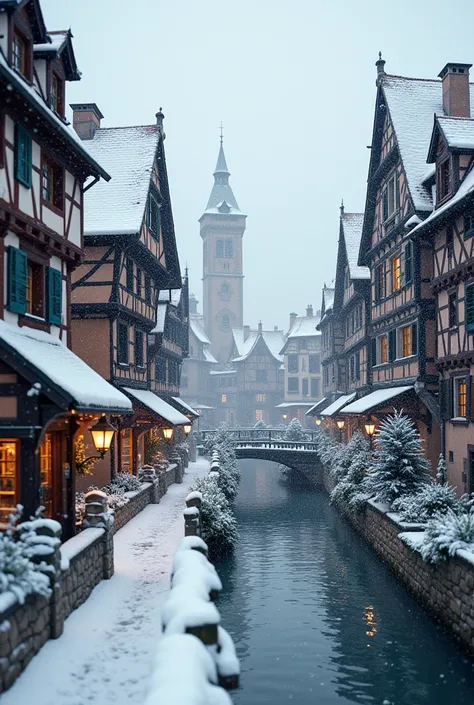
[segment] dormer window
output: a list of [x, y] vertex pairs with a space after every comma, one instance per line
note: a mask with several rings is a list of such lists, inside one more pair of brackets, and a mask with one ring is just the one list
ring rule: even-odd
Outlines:
[[21, 74], [26, 77], [27, 75], [28, 64], [27, 57], [27, 44], [25, 40], [18, 32], [14, 32], [12, 46], [12, 66]]
[[61, 78], [54, 72], [52, 76], [51, 89], [51, 107], [54, 112], [60, 116], [64, 116], [64, 97], [63, 82]]
[[388, 179], [386, 188], [383, 194], [383, 220], [384, 222], [392, 218], [399, 208], [399, 186], [397, 174], [394, 174]]
[[449, 195], [451, 188], [451, 168], [450, 161], [449, 157], [438, 165], [437, 170], [437, 201], [440, 202]]

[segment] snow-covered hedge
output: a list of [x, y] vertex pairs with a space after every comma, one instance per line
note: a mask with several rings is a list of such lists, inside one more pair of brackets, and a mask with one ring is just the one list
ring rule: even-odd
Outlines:
[[238, 539], [237, 524], [229, 502], [219, 485], [220, 473], [211, 473], [211, 477], [197, 478], [191, 490], [197, 490], [202, 494], [201, 517], [201, 525], [202, 537], [208, 546], [210, 553], [213, 557], [220, 557], [233, 551]]
[[142, 488], [142, 484], [136, 476], [129, 473], [117, 473], [113, 478], [111, 482], [102, 489], [108, 494], [117, 492], [117, 490], [126, 492], [133, 491], [138, 491]]
[[458, 551], [462, 549], [474, 552], [474, 507], [470, 506], [467, 510], [457, 512], [450, 508], [443, 514], [438, 514], [428, 521], [419, 549], [424, 560], [430, 563], [436, 563], [456, 555]]
[[421, 523], [425, 522], [437, 514], [441, 514], [445, 513], [450, 509], [456, 510], [460, 505], [460, 503], [456, 496], [455, 489], [448, 485], [433, 484], [425, 484], [415, 493], [410, 495], [406, 495], [395, 500], [392, 504], [393, 510], [398, 513], [403, 521]]
[[337, 482], [330, 496], [333, 503], [345, 505], [349, 512], [356, 513], [362, 510], [369, 497], [364, 487], [365, 479], [373, 461], [373, 457], [368, 440], [360, 431], [356, 431], [347, 445], [338, 449], [331, 464], [331, 475]]

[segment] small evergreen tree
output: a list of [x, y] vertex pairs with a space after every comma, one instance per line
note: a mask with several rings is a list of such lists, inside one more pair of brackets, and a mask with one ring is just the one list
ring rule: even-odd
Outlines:
[[[356, 513], [363, 508], [368, 497], [364, 489], [364, 482], [372, 464], [373, 458], [369, 442], [362, 432], [356, 431], [349, 442], [344, 448], [342, 467], [339, 467], [339, 474], [336, 473], [336, 465], [333, 466], [334, 470], [332, 474], [338, 481], [336, 486], [331, 493], [331, 502], [345, 505], [349, 511]], [[343, 454], [340, 450], [339, 457]]]
[[446, 484], [442, 485], [434, 483], [423, 485], [414, 495], [406, 495], [397, 499], [393, 502], [392, 507], [400, 516], [404, 521], [413, 522], [426, 522], [432, 517], [438, 514], [444, 514], [450, 509], [458, 512], [461, 508], [461, 504], [457, 498], [454, 488]]
[[269, 428], [263, 419], [260, 419], [260, 420], [256, 422], [253, 428], [258, 430], [259, 429], [264, 429]]
[[318, 452], [321, 462], [326, 469], [330, 469], [334, 457], [341, 445], [331, 436], [325, 431], [319, 428], [316, 435], [316, 440]]
[[429, 461], [423, 456], [422, 442], [412, 421], [404, 414], [395, 410], [393, 414], [380, 425], [376, 438], [377, 448], [375, 452], [373, 466], [364, 483], [365, 489], [369, 496], [379, 501], [391, 503], [398, 498], [406, 495], [413, 494], [425, 484], [430, 482], [429, 469]]
[[232, 552], [238, 540], [237, 524], [229, 503], [215, 479], [211, 477], [197, 478], [192, 488], [202, 493], [201, 520], [202, 537], [208, 546], [210, 555], [215, 559]]
[[297, 418], [293, 418], [286, 428], [283, 439], [286, 441], [291, 441], [298, 442], [307, 440], [307, 434], [305, 430], [300, 422]]
[[474, 507], [470, 507], [467, 511], [456, 512], [449, 508], [445, 514], [436, 514], [427, 524], [420, 547], [422, 558], [428, 563], [437, 563], [457, 554], [458, 550], [463, 549], [474, 551]]
[[436, 478], [437, 482], [441, 485], [445, 485], [447, 478], [447, 469], [445, 460], [442, 454], [440, 453], [437, 467]]

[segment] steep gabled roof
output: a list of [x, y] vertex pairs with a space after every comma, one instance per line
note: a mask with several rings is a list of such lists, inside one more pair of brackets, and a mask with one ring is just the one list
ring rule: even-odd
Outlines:
[[244, 339], [245, 333], [243, 328], [233, 328], [232, 331], [235, 348], [237, 351], [237, 356], [233, 358], [232, 362], [241, 362], [246, 360], [251, 354], [261, 339], [272, 356], [277, 362], [282, 362], [282, 357], [280, 353], [285, 341], [283, 330], [263, 331], [250, 330], [247, 339]]
[[214, 184], [206, 207], [205, 214], [236, 215], [242, 215], [229, 182], [230, 173], [228, 169], [223, 148], [222, 139], [221, 142], [216, 167], [214, 173]]
[[85, 193], [84, 230], [86, 235], [109, 234], [134, 234], [139, 232], [142, 225], [156, 152], [160, 138], [160, 132], [157, 125], [105, 128], [97, 129], [92, 140], [87, 140], [87, 148], [91, 155], [100, 162], [112, 177], [111, 183], [100, 182]]
[[29, 0], [25, 3], [24, 0], [0, 0], [0, 11], [13, 12], [21, 6], [25, 6], [27, 11], [33, 35], [33, 39], [35, 43], [43, 42], [47, 42], [47, 32], [39, 0]]
[[297, 338], [314, 337], [321, 335], [320, 331], [316, 328], [320, 321], [321, 317], [321, 312], [317, 311], [315, 315], [311, 316], [297, 317], [294, 322], [289, 332], [287, 333], [284, 344], [280, 352], [281, 355], [284, 355], [289, 341]]
[[43, 43], [34, 45], [34, 58], [46, 58], [48, 59], [62, 57], [63, 59], [66, 79], [70, 81], [76, 80], [80, 80], [81, 74], [78, 69], [72, 43], [72, 35], [71, 30], [58, 30], [49, 32], [47, 37], [48, 41]]
[[351, 280], [358, 279], [370, 279], [370, 271], [368, 267], [358, 265], [358, 258], [362, 234], [364, 215], [363, 213], [346, 213], [344, 212], [342, 216], [342, 233], [345, 245], [345, 249], [350, 276]]
[[446, 139], [448, 147], [454, 149], [463, 149], [470, 150], [474, 149], [474, 118], [467, 118], [447, 116], [438, 116], [437, 121]]

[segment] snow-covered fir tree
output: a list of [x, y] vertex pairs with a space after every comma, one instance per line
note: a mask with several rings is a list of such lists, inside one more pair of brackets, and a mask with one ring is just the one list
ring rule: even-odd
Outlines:
[[214, 477], [198, 478], [191, 489], [202, 493], [201, 519], [202, 537], [208, 546], [211, 557], [216, 558], [230, 553], [236, 545], [238, 537], [236, 521], [229, 503]]
[[425, 484], [430, 482], [429, 469], [429, 463], [423, 453], [422, 442], [411, 419], [401, 412], [394, 411], [393, 415], [381, 423], [376, 436], [376, 449], [372, 468], [364, 482], [364, 490], [372, 497], [378, 501], [390, 503], [403, 496], [413, 494]]
[[293, 418], [286, 428], [284, 435], [284, 440], [298, 442], [307, 440], [307, 433], [300, 422], [297, 418]]
[[437, 563], [451, 556], [455, 556], [460, 549], [474, 551], [474, 506], [465, 511], [457, 512], [449, 508], [445, 514], [437, 514], [427, 523], [419, 549], [424, 560], [430, 563]]
[[371, 467], [373, 457], [369, 442], [362, 432], [356, 431], [349, 442], [344, 448], [344, 452], [340, 451], [336, 459], [341, 458], [343, 464], [339, 468], [339, 475], [336, 470], [336, 464], [333, 464], [333, 471], [332, 476], [338, 481], [331, 494], [331, 502], [345, 505], [349, 511], [356, 512], [363, 508], [368, 498], [363, 483]]
[[316, 434], [316, 440], [318, 452], [321, 462], [326, 469], [330, 470], [332, 462], [336, 453], [337, 453], [341, 446], [338, 442], [323, 429], [319, 429]]
[[436, 478], [437, 482], [441, 485], [445, 484], [447, 480], [447, 469], [445, 460], [442, 454], [440, 452], [437, 468], [436, 474]]
[[400, 516], [402, 520], [410, 522], [426, 522], [432, 517], [438, 514], [444, 514], [450, 509], [457, 511], [462, 507], [457, 497], [454, 488], [446, 484], [441, 485], [434, 483], [422, 485], [415, 494], [407, 495], [400, 497], [393, 502], [392, 507]]

